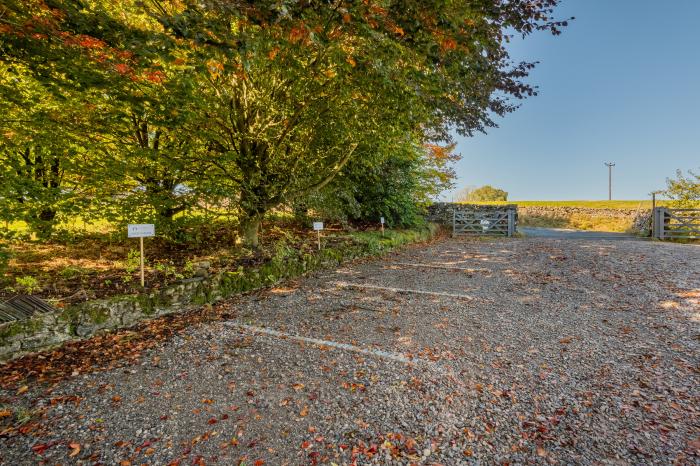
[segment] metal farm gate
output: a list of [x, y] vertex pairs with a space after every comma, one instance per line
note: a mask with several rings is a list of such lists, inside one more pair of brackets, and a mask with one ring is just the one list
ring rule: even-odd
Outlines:
[[513, 206], [508, 206], [501, 208], [483, 208], [483, 206], [456, 205], [453, 209], [453, 236], [464, 235], [494, 235], [513, 236], [516, 230], [516, 217], [517, 207]]
[[671, 209], [664, 207], [656, 207], [653, 212], [653, 237], [660, 239], [673, 239], [677, 238], [696, 239], [700, 239], [700, 209]]

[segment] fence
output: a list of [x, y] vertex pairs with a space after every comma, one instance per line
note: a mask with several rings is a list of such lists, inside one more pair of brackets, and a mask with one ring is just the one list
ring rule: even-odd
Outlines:
[[517, 206], [508, 206], [485, 209], [481, 206], [458, 205], [453, 208], [453, 236], [474, 234], [475, 235], [496, 235], [513, 236], [516, 230]]
[[653, 212], [653, 229], [652, 233], [653, 237], [660, 239], [673, 239], [677, 238], [694, 239], [700, 239], [700, 209], [671, 209], [664, 207], [656, 207]]

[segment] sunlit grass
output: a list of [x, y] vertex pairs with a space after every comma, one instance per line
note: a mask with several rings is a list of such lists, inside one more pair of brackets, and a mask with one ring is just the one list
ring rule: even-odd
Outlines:
[[[522, 200], [520, 201], [492, 201], [474, 202], [474, 204], [489, 205], [493, 205], [516, 204], [521, 207], [574, 207], [596, 209], [616, 209], [625, 210], [648, 209], [652, 207], [652, 200], [615, 200], [611, 201], [603, 200], [582, 200], [550, 201]], [[671, 201], [663, 200], [656, 203], [657, 206], [672, 206]], [[700, 201], [697, 206], [700, 207]]]

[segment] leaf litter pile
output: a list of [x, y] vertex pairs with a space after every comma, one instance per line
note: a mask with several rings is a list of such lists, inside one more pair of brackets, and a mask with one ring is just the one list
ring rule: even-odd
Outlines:
[[[271, 464], [468, 464], [472, 463], [695, 464], [700, 460], [699, 321], [700, 307], [700, 247], [631, 241], [522, 239], [485, 241], [447, 241], [406, 249], [381, 260], [363, 261], [260, 293], [240, 296], [213, 307], [152, 321], [135, 328], [71, 344], [51, 352], [16, 360], [0, 368], [0, 464]], [[338, 287], [338, 282], [372, 287]]]

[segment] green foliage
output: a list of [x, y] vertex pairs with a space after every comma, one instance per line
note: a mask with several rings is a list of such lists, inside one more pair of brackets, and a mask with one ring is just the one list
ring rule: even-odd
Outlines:
[[4, 244], [0, 242], [0, 284], [3, 280], [3, 276], [7, 270], [9, 261], [11, 257], [11, 254], [8, 247]]
[[493, 115], [503, 115], [517, 108], [514, 102], [535, 92], [524, 80], [533, 64], [511, 62], [503, 36], [549, 30], [557, 35], [564, 24], [551, 18], [557, 0], [530, 2], [452, 2], [401, 0], [390, 2], [303, 2], [268, 0], [241, 3], [222, 0], [173, 2], [129, 0], [51, 0], [49, 9], [43, 0], [8, 0], [3, 3], [0, 48], [0, 112], [6, 116], [0, 124], [0, 175], [9, 181], [0, 186], [0, 214], [7, 220], [22, 220], [42, 239], [52, 235], [58, 223], [79, 214], [85, 221], [103, 217], [116, 223], [156, 221], [159, 233], [175, 241], [189, 241], [187, 226], [179, 217], [199, 209], [230, 211], [238, 217], [240, 231], [247, 246], [257, 246], [260, 222], [271, 209], [304, 205], [349, 220], [372, 221], [383, 215], [395, 226], [420, 223], [420, 206], [451, 182], [450, 158], [435, 157], [448, 146], [454, 131], [465, 136], [494, 126]]
[[472, 190], [464, 190], [458, 197], [458, 202], [473, 202], [496, 201], [507, 201], [508, 195], [506, 191], [493, 187], [490, 185], [486, 185]]
[[363, 157], [353, 161], [325, 188], [307, 202], [306, 207], [321, 213], [322, 217], [336, 220], [378, 223], [380, 217], [384, 217], [389, 227], [416, 227], [424, 224], [422, 208], [442, 191], [451, 187], [454, 176], [450, 164], [459, 158], [453, 153], [454, 145], [442, 146], [432, 144], [420, 145], [418, 141], [404, 142], [397, 144], [378, 145], [357, 150], [371, 150], [373, 155]]
[[664, 194], [672, 199], [674, 207], [685, 208], [696, 208], [700, 200], [700, 175], [688, 169], [688, 174], [684, 175], [682, 171], [678, 169], [675, 179], [667, 179], [667, 189]]
[[133, 274], [140, 269], [140, 252], [132, 248], [128, 253], [126, 261], [124, 263], [125, 275], [124, 273], [123, 279], [124, 283], [130, 283], [133, 279]]
[[16, 277], [16, 290], [28, 294], [32, 294], [38, 291], [42, 288], [38, 281], [35, 277], [29, 276], [25, 276], [21, 277]]

